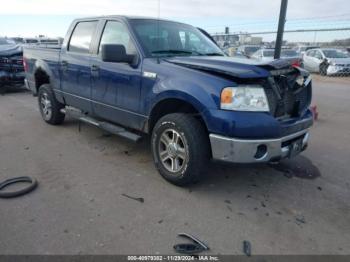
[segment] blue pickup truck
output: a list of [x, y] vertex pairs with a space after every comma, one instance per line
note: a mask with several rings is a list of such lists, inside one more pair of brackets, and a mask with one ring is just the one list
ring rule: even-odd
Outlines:
[[139, 17], [107, 16], [74, 20], [60, 49], [29, 47], [24, 48], [24, 60], [27, 87], [36, 95], [43, 120], [52, 125], [62, 124], [66, 114], [137, 142], [143, 135], [151, 134], [151, 147], [155, 165], [161, 175], [170, 182], [180, 186], [199, 180], [207, 163], [211, 159], [235, 163], [249, 163], [274, 162], [294, 156], [306, 149], [313, 120], [309, 107], [312, 93], [310, 76], [307, 72], [281, 59], [266, 63], [258, 63], [251, 60], [227, 57], [217, 45], [202, 31], [190, 25], [171, 21]]

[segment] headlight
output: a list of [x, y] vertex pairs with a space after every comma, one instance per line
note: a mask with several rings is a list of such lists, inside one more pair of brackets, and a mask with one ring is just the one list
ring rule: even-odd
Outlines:
[[227, 110], [244, 111], [269, 112], [269, 107], [266, 95], [263, 87], [250, 85], [248, 86], [228, 87], [223, 89], [221, 93], [221, 109]]

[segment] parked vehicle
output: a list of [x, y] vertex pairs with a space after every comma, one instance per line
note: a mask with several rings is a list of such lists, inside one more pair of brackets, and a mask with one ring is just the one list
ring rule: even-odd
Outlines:
[[9, 88], [16, 86], [23, 85], [25, 76], [24, 73], [22, 54], [22, 50], [21, 46], [17, 45], [15, 41], [5, 38], [0, 38], [0, 92], [3, 93]]
[[[275, 49], [261, 49], [252, 54], [251, 57], [253, 59], [257, 59], [255, 60], [266, 62], [273, 61], [274, 59], [274, 57]], [[298, 54], [295, 50], [289, 49], [282, 49], [280, 58], [283, 59], [288, 60], [292, 65], [299, 66], [301, 65], [301, 60], [298, 55]]]
[[304, 55], [303, 59], [304, 67], [311, 72], [317, 72], [324, 76], [329, 75], [350, 74], [350, 57], [349, 53], [342, 50], [326, 48], [321, 48], [319, 49], [314, 49], [307, 51]]
[[36, 38], [24, 38], [23, 40], [23, 44], [28, 45], [37, 45], [39, 44], [39, 40]]
[[116, 16], [76, 19], [70, 27], [61, 50], [32, 47], [25, 47], [24, 52], [27, 86], [38, 96], [39, 106], [43, 120], [50, 124], [57, 125], [63, 122], [66, 114], [137, 142], [145, 134], [151, 134], [151, 147], [155, 165], [162, 176], [167, 180], [177, 185], [184, 185], [200, 179], [209, 159], [238, 163], [256, 163], [276, 161], [299, 154], [307, 147], [310, 126], [313, 120], [309, 107], [311, 99], [311, 78], [306, 71], [294, 67], [282, 60], [265, 63], [259, 63], [246, 59], [236, 59], [227, 57], [213, 42], [194, 27], [185, 24], [164, 20]]
[[305, 52], [309, 51], [308, 50], [320, 48], [319, 46], [301, 46], [297, 47], [296, 51], [299, 55], [300, 59], [301, 58], [304, 56]]
[[236, 53], [237, 56], [244, 56], [248, 58], [250, 58], [253, 53], [254, 53], [262, 47], [258, 45], [241, 45], [243, 46], [239, 46]]

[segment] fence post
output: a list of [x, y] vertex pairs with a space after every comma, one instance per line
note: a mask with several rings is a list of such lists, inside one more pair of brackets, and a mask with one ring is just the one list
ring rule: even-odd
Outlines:
[[283, 42], [283, 38], [284, 28], [286, 20], [286, 16], [287, 10], [288, 0], [281, 0], [281, 4], [278, 29], [276, 40], [274, 57], [275, 59], [279, 59], [280, 57], [282, 44]]

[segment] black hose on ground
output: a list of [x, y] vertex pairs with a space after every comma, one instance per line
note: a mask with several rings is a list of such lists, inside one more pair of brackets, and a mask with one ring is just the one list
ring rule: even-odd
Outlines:
[[[29, 177], [18, 177], [16, 178], [12, 178], [0, 183], [0, 198], [12, 198], [16, 197], [21, 196], [28, 193], [32, 191], [37, 187], [38, 183], [36, 179]], [[23, 183], [21, 182], [29, 183], [29, 186], [19, 190], [10, 192], [6, 191], [7, 192], [2, 192], [1, 190], [8, 186], [12, 184], [19, 183]]]

